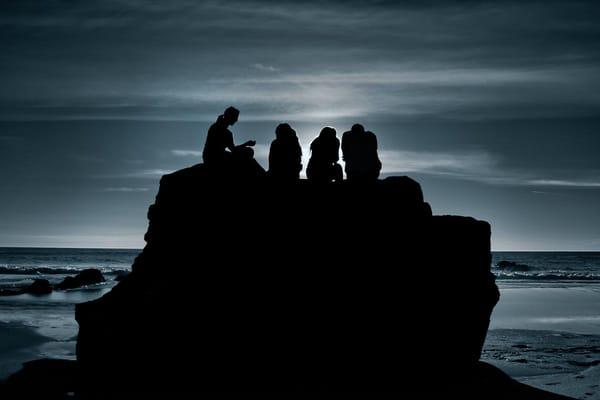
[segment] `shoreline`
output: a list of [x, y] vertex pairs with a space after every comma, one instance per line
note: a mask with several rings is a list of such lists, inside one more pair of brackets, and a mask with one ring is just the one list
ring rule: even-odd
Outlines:
[[[600, 284], [553, 283], [497, 281], [501, 294], [501, 299], [493, 313], [481, 360], [496, 366], [518, 381], [542, 389], [578, 398], [600, 399], [600, 392], [597, 384], [600, 380], [600, 318], [596, 318], [600, 312]], [[0, 303], [0, 380], [19, 369], [22, 362], [44, 357], [74, 359], [75, 344], [77, 329], [73, 309], [75, 303], [95, 298], [108, 289], [102, 290], [78, 290], [62, 293], [54, 297], [22, 295], [14, 298], [3, 298]], [[557, 305], [543, 312], [540, 307], [549, 303]], [[16, 338], [17, 342], [11, 342], [3, 338]], [[449, 327], [440, 327], [440, 334]]]
[[[572, 397], [592, 400], [600, 399], [600, 335], [584, 335], [565, 332], [521, 329], [491, 329], [488, 333], [481, 360], [498, 368], [519, 382], [544, 390]], [[62, 341], [40, 334], [38, 328], [17, 323], [0, 323], [0, 350], [2, 354], [0, 365], [0, 381], [19, 370], [24, 362], [42, 358], [49, 358], [74, 360], [75, 340]], [[17, 338], [15, 343], [4, 338]], [[13, 350], [5, 351], [8, 346]]]
[[22, 323], [16, 322], [4, 322], [0, 321], [0, 380], [4, 379], [13, 373], [20, 369], [22, 363], [30, 360], [34, 358], [39, 358], [42, 354], [41, 348], [45, 344], [53, 342], [55, 340], [39, 333], [39, 328], [28, 326]]
[[481, 360], [489, 363], [497, 367], [519, 382], [541, 389], [581, 399], [600, 399], [600, 335], [575, 334], [567, 332], [520, 329], [492, 329], [488, 333]]

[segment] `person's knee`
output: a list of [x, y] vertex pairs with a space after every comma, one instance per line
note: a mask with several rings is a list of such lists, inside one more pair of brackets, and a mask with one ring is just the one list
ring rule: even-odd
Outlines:
[[247, 146], [243, 147], [240, 147], [236, 148], [234, 152], [232, 152], [232, 154], [237, 160], [246, 161], [252, 160], [254, 157], [254, 150], [250, 147], [245, 147]]

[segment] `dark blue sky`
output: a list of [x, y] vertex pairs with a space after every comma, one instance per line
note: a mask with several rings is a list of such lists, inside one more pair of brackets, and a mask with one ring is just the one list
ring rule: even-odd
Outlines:
[[434, 212], [469, 215], [492, 222], [494, 248], [505, 250], [600, 250], [600, 37], [600, 6], [592, 1], [397, 2], [393, 1], [180, 1], [158, 2], [116, 0], [88, 2], [52, 1], [1, 1], [0, 7], [0, 246], [140, 247], [147, 222], [144, 216], [154, 197], [160, 175], [198, 162], [209, 123], [230, 103], [243, 111], [234, 131], [237, 141], [257, 139], [257, 158], [265, 165], [266, 151], [279, 121], [295, 126], [305, 150], [322, 125], [334, 126], [340, 134], [358, 121], [378, 135], [386, 174], [406, 174], [420, 181]]

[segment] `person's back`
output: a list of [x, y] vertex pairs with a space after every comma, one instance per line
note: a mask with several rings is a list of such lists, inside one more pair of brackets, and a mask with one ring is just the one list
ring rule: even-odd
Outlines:
[[335, 135], [335, 131], [327, 131], [326, 134], [319, 134], [321, 135], [312, 141], [311, 146], [311, 151], [312, 155], [310, 159], [314, 159], [316, 163], [329, 164], [338, 162], [339, 158], [339, 152], [340, 144], [339, 140]]
[[203, 160], [205, 164], [215, 164], [224, 162], [227, 156], [226, 149], [233, 147], [233, 136], [223, 115], [220, 115], [217, 119], [210, 127], [208, 131], [203, 152]]
[[364, 128], [359, 124], [355, 124], [350, 131], [343, 134], [342, 141], [342, 150], [345, 163], [345, 169], [348, 180], [377, 180], [381, 169], [381, 164], [377, 152], [377, 139], [374, 133], [369, 131], [365, 132]]
[[269, 175], [277, 179], [290, 180], [297, 180], [302, 167], [301, 159], [302, 153], [300, 145], [295, 131], [291, 128], [289, 124], [279, 124], [276, 130], [276, 138], [271, 144], [269, 155]]
[[238, 146], [234, 145], [233, 134], [227, 127], [234, 125], [238, 120], [239, 114], [239, 110], [233, 107], [228, 107], [209, 128], [203, 152], [203, 158], [204, 164], [214, 169], [223, 172], [234, 170], [240, 173], [247, 172], [253, 170], [264, 173], [264, 171], [253, 158], [254, 152], [251, 147], [255, 145], [256, 141], [250, 140]]
[[309, 180], [325, 182], [337, 181], [341, 181], [343, 177], [341, 166], [337, 163], [339, 159], [339, 154], [340, 142], [336, 135], [335, 129], [328, 127], [324, 127], [317, 138], [313, 140], [310, 147], [311, 151], [311, 157], [307, 169], [307, 176]]

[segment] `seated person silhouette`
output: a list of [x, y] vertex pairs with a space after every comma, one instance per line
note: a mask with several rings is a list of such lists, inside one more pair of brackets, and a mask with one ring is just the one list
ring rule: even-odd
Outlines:
[[318, 137], [310, 145], [311, 155], [307, 168], [307, 176], [310, 181], [322, 183], [339, 182], [343, 181], [343, 174], [341, 166], [338, 164], [340, 143], [336, 135], [336, 130], [330, 127], [324, 127], [321, 131]]
[[369, 131], [365, 132], [364, 127], [358, 123], [352, 126], [351, 131], [345, 132], [342, 137], [342, 152], [345, 163], [345, 172], [349, 181], [375, 181], [379, 176], [382, 165], [377, 152], [377, 139], [374, 133]]
[[294, 181], [299, 179], [299, 174], [302, 169], [302, 165], [301, 161], [302, 155], [302, 151], [295, 131], [288, 123], [283, 123], [278, 125], [275, 132], [276, 138], [271, 143], [269, 155], [269, 175], [275, 179], [285, 181]]
[[225, 168], [229, 165], [248, 162], [253, 160], [254, 152], [251, 147], [255, 145], [255, 141], [251, 140], [237, 146], [234, 144], [232, 132], [228, 128], [238, 121], [239, 114], [239, 110], [233, 107], [228, 107], [209, 128], [203, 152], [203, 160], [205, 165], [210, 166], [215, 166], [219, 168]]

